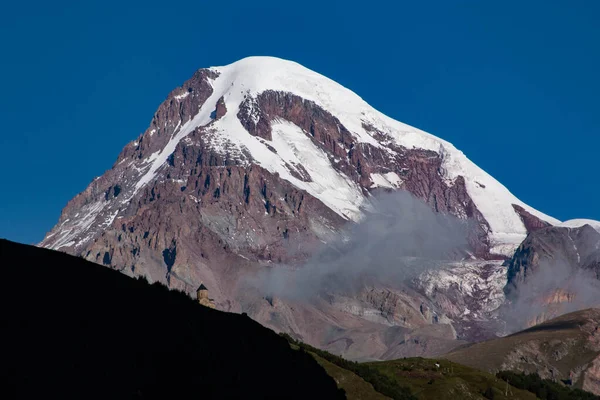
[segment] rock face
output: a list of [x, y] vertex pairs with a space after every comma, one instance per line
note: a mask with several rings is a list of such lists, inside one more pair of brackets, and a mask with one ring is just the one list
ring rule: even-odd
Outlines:
[[[600, 307], [600, 234], [588, 224], [576, 228], [560, 227], [548, 227], [539, 229], [529, 235], [519, 247], [508, 264], [507, 283], [504, 289], [509, 301], [516, 304], [516, 309], [522, 309], [521, 305], [528, 305], [525, 324], [531, 326], [562, 314], [567, 311], [590, 307]], [[508, 313], [514, 313], [510, 308]]]
[[[66, 205], [56, 226], [47, 235], [40, 246], [68, 252], [132, 275], [140, 275], [192, 294], [203, 281], [207, 283], [218, 309], [245, 312], [269, 326], [293, 333], [312, 343], [359, 357], [381, 357], [403, 341], [404, 333], [439, 324], [448, 324], [448, 329], [434, 329], [426, 336], [454, 340], [458, 336], [477, 337], [480, 329], [467, 326], [496, 307], [497, 286], [504, 277], [500, 263], [494, 260], [508, 258], [528, 233], [559, 222], [525, 205], [449, 143], [380, 114], [352, 92], [330, 80], [293, 62], [267, 57], [251, 57], [227, 66], [203, 69], [169, 95], [159, 107], [146, 131], [125, 147], [112, 167]], [[465, 271], [477, 288], [447, 287], [431, 292], [444, 283], [434, 276], [405, 289], [411, 294], [384, 288], [367, 289], [351, 299], [332, 298], [308, 305], [265, 299], [243, 284], [255, 272], [282, 264], [299, 266], [323, 243], [338, 235], [343, 227], [361, 219], [374, 194], [401, 189], [408, 191], [438, 212], [474, 221], [468, 234], [471, 258], [488, 262]], [[479, 300], [493, 292], [490, 302]]]
[[596, 394], [600, 395], [600, 356], [597, 356], [587, 369], [583, 372], [582, 381], [582, 389]]
[[508, 282], [505, 290], [509, 294], [527, 281], [528, 277], [533, 275], [549, 263], [562, 263], [574, 270], [579, 269], [591, 271], [595, 276], [600, 278], [600, 234], [588, 224], [577, 228], [555, 227], [541, 228], [530, 234], [517, 250], [508, 265]]

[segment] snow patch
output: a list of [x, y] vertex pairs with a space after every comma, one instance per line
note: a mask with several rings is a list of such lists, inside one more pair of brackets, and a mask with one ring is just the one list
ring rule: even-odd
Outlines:
[[481, 318], [483, 314], [492, 312], [500, 307], [504, 303], [505, 297], [503, 289], [507, 278], [507, 269], [503, 267], [501, 261], [465, 261], [456, 263], [451, 263], [441, 269], [433, 270], [421, 274], [417, 280], [417, 285], [422, 288], [425, 293], [430, 299], [434, 300], [438, 291], [448, 293], [457, 292], [465, 302], [452, 303], [451, 308], [455, 317], [467, 315], [471, 318]]
[[[109, 203], [103, 200], [85, 206], [79, 211], [84, 215], [72, 223], [60, 228], [60, 235], [49, 248], [56, 250], [62, 247], [68, 246], [68, 244], [78, 238], [90, 228], [94, 222], [97, 216], [104, 208]], [[63, 222], [63, 224], [67, 223], [70, 220], [68, 219]]]
[[[218, 132], [219, 141], [211, 143], [218, 150], [231, 156], [236, 152], [241, 155], [247, 153], [252, 157], [252, 161], [273, 173], [278, 173], [281, 178], [286, 180], [298, 188], [304, 190], [321, 201], [328, 207], [346, 219], [358, 220], [361, 215], [361, 207], [365, 200], [358, 185], [348, 177], [333, 168], [326, 152], [319, 148], [304, 131], [293, 123], [286, 121], [274, 121], [271, 126], [272, 141], [267, 143], [262, 139], [251, 135], [247, 133], [237, 118], [227, 119], [223, 118], [214, 125]], [[303, 175], [307, 172], [311, 180], [307, 181], [296, 177]], [[301, 165], [305, 171], [295, 170], [295, 165]], [[267, 145], [273, 148], [275, 152], [270, 150]]]
[[73, 245], [74, 243], [75, 245], [75, 241], [70, 241], [70, 242], [62, 244], [60, 246], [53, 248], [56, 250], [57, 250], [63, 247], [69, 247]]
[[400, 187], [403, 181], [395, 172], [389, 172], [384, 174], [371, 174], [370, 177], [373, 183], [371, 186], [372, 188], [377, 187], [384, 187], [394, 189], [396, 189]]
[[573, 219], [561, 223], [556, 226], [560, 227], [577, 228], [581, 227], [585, 225], [589, 225], [593, 228], [599, 232], [600, 232], [600, 221], [593, 220], [587, 219]]

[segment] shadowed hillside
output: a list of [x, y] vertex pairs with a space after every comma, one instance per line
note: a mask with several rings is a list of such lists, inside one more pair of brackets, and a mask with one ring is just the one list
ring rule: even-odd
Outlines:
[[344, 398], [343, 392], [337, 389], [335, 383], [308, 353], [291, 350], [286, 340], [245, 316], [220, 312], [199, 305], [182, 293], [169, 291], [164, 286], [130, 278], [116, 271], [61, 253], [0, 240], [0, 263], [2, 270], [2, 329], [1, 372], [4, 383], [2, 398], [183, 398]]

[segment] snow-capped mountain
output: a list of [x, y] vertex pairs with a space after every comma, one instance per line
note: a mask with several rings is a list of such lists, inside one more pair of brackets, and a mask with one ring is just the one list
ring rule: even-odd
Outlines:
[[[296, 63], [269, 57], [250, 57], [227, 66], [201, 70], [181, 88], [175, 90], [163, 104], [146, 132], [124, 150], [113, 169], [120, 172], [124, 179], [118, 183], [119, 201], [112, 201], [107, 196], [85, 204], [72, 215], [63, 214], [59, 224], [41, 244], [53, 248], [73, 247], [78, 250], [82, 249], [118, 217], [125, 215], [130, 203], [142, 189], [163, 178], [169, 170], [169, 158], [173, 156], [177, 148], [195, 144], [190, 136], [192, 132], [202, 131], [201, 143], [230, 164], [242, 166], [258, 165], [314, 197], [344, 219], [359, 220], [363, 208], [368, 206], [368, 192], [375, 187], [399, 188], [407, 187], [406, 175], [410, 174], [399, 160], [412, 151], [429, 152], [440, 161], [439, 184], [449, 187], [456, 186], [459, 178], [468, 198], [483, 216], [482, 224], [487, 226], [491, 253], [510, 255], [527, 234], [522, 212], [514, 209], [519, 206], [534, 217], [551, 224], [560, 222], [522, 203], [501, 184], [471, 161], [451, 144], [432, 135], [387, 117], [370, 106], [354, 93], [333, 81]], [[363, 156], [368, 164], [368, 173], [360, 170]], [[308, 114], [300, 108], [310, 108], [312, 116], [298, 114]], [[354, 155], [357, 146], [364, 153], [375, 153]], [[96, 187], [93, 182], [88, 190]]]
[[[507, 278], [499, 260], [509, 258], [529, 233], [561, 222], [528, 206], [448, 142], [383, 115], [351, 91], [333, 81], [294, 62], [268, 57], [250, 57], [226, 66], [201, 69], [180, 87], [173, 90], [159, 107], [146, 131], [124, 148], [114, 165], [66, 205], [58, 223], [47, 235], [40, 245], [75, 254], [133, 275], [139, 275], [191, 292], [203, 281], [220, 309], [246, 312], [274, 329], [287, 330], [319, 346], [325, 339], [338, 352], [348, 351], [337, 341], [347, 337], [370, 351], [353, 353], [356, 358], [403, 353], [388, 341], [390, 325], [401, 326], [404, 333], [418, 330], [420, 335], [456, 340], [455, 329], [427, 331], [433, 321], [481, 319], [502, 301], [500, 289]], [[318, 247], [335, 237], [343, 226], [361, 220], [377, 192], [404, 189], [440, 212], [476, 222], [468, 237], [472, 259], [425, 277], [425, 281], [405, 293], [376, 289], [369, 295], [299, 306], [270, 299], [256, 300], [244, 289], [242, 277], [280, 263], [298, 266]], [[484, 306], [474, 304], [491, 292], [495, 299]], [[449, 315], [434, 315], [429, 309], [444, 309]], [[332, 327], [343, 333], [331, 338]], [[455, 282], [458, 275], [471, 282]], [[364, 319], [375, 313], [381, 317]]]

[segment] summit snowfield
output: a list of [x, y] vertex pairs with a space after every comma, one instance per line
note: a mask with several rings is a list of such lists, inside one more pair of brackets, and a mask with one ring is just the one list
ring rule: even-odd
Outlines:
[[[120, 160], [131, 172], [120, 187], [125, 196], [121, 195], [119, 207], [109, 205], [107, 200], [85, 205], [76, 219], [62, 220], [41, 244], [54, 249], [73, 246], [80, 248], [88, 243], [99, 233], [96, 228], [104, 228], [125, 213], [128, 204], [142, 188], [156, 180], [160, 172], [166, 170], [168, 159], [193, 131], [202, 128], [206, 130], [204, 141], [214, 152], [224, 155], [238, 165], [256, 164], [313, 196], [344, 219], [357, 221], [369, 204], [368, 191], [344, 171], [336, 167], [339, 156], [330, 154], [311, 139], [310, 135], [292, 121], [277, 117], [270, 121], [270, 139], [248, 133], [248, 124], [256, 126], [261, 123], [261, 111], [256, 101], [259, 96], [267, 92], [287, 93], [312, 103], [335, 118], [350, 134], [354, 143], [363, 144], [382, 151], [384, 156], [391, 160], [398, 156], [398, 148], [427, 150], [437, 153], [441, 160], [441, 178], [450, 186], [462, 176], [468, 195], [487, 223], [490, 253], [510, 256], [527, 234], [523, 218], [515, 209], [515, 204], [540, 220], [554, 225], [561, 222], [530, 207], [519, 200], [504, 186], [472, 162], [451, 144], [437, 137], [388, 117], [374, 109], [353, 92], [331, 80], [294, 62], [271, 57], [250, 57], [226, 66], [207, 68], [206, 81], [212, 93], [185, 118], [162, 121], [166, 126], [154, 126], [128, 147], [137, 148], [140, 142], [149, 138], [158, 130], [175, 126], [166, 143], [141, 159], [136, 157]], [[371, 187], [403, 188], [403, 178], [396, 172], [386, 166], [387, 172], [370, 174]], [[186, 101], [192, 92], [181, 91], [169, 98], [173, 106]], [[215, 111], [220, 107], [227, 111], [217, 119]], [[240, 112], [248, 117], [245, 124], [241, 121]], [[101, 211], [111, 209], [107, 215]]]

